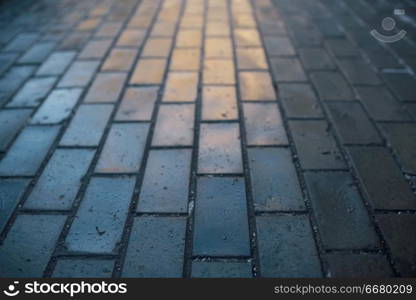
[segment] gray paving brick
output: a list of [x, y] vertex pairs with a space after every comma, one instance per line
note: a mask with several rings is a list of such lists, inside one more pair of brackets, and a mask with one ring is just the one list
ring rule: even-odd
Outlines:
[[121, 49], [115, 48], [117, 49], [112, 50], [110, 54], [104, 63], [103, 67], [102, 65], [102, 70], [109, 71], [129, 71], [131, 68], [137, 54], [137, 50], [131, 49]]
[[0, 105], [7, 101], [13, 92], [15, 92], [23, 83], [27, 78], [31, 76], [35, 69], [34, 67], [30, 66], [14, 66], [5, 74], [0, 79]]
[[311, 200], [313, 209], [318, 225], [318, 229], [325, 249], [371, 249], [379, 246], [379, 242], [362, 199], [353, 183], [351, 176], [346, 172], [326, 172], [324, 173], [306, 173], [305, 177]]
[[406, 106], [407, 110], [411, 113], [414, 119], [416, 120], [416, 103], [412, 104], [414, 103], [410, 104], [407, 104]]
[[248, 154], [254, 203], [256, 211], [280, 211], [305, 210], [305, 207], [302, 194], [289, 149], [277, 148], [253, 148], [248, 150]]
[[32, 176], [36, 173], [57, 135], [59, 130], [59, 126], [50, 126], [46, 127], [34, 126], [26, 127], [20, 134], [12, 145], [4, 158], [0, 161], [0, 175], [11, 176], [16, 176], [20, 175], [25, 176]]
[[126, 80], [127, 74], [123, 73], [99, 73], [96, 77], [83, 101], [86, 102], [116, 102], [123, 88], [124, 83]]
[[283, 123], [278, 107], [276, 103], [245, 103], [243, 104], [245, 119], [245, 125], [248, 145], [287, 145], [288, 143], [286, 132]]
[[297, 58], [271, 58], [270, 62], [274, 80], [278, 82], [307, 81], [307, 78], [299, 61]]
[[66, 69], [75, 57], [76, 53], [75, 51], [58, 51], [53, 53], [52, 53], [46, 61], [41, 65], [37, 71], [36, 75], [61, 75]]
[[66, 238], [65, 245], [66, 251], [75, 252], [102, 254], [113, 254], [117, 252], [130, 204], [135, 184], [135, 177], [108, 177], [104, 178], [92, 178], [68, 234]]
[[178, 104], [176, 105], [161, 105], [159, 111], [152, 142], [152, 146], [177, 146], [181, 145], [185, 146], [189, 146], [193, 144], [194, 113], [195, 107], [193, 104]]
[[342, 103], [338, 102], [339, 103], [328, 103], [327, 105], [335, 125], [337, 131], [343, 143], [348, 144], [369, 144], [373, 143], [380, 144], [382, 141], [376, 129], [366, 115], [360, 104], [355, 102], [346, 102]]
[[243, 178], [233, 177], [199, 177], [197, 185], [197, 196], [195, 204], [193, 254], [200, 256], [250, 256], [250, 250], [246, 196], [246, 190]]
[[39, 34], [37, 33], [21, 33], [11, 40], [3, 50], [7, 52], [22, 52], [27, 49], [39, 38]]
[[127, 89], [124, 95], [114, 120], [123, 121], [150, 121], [151, 119], [158, 93], [159, 87], [133, 87]]
[[68, 118], [82, 93], [82, 89], [76, 88], [69, 89], [57, 89], [51, 92], [48, 97], [43, 103], [32, 118], [31, 121], [32, 124], [57, 124], [63, 121]]
[[183, 213], [187, 212], [189, 183], [192, 151], [187, 149], [180, 150], [174, 149], [172, 150], [154, 150], [150, 151], [140, 195], [137, 211], [142, 212], [158, 212]]
[[27, 186], [28, 186], [29, 180], [23, 179], [0, 179], [0, 232], [2, 232], [6, 225], [11, 215], [16, 207], [22, 196]]
[[312, 81], [318, 91], [319, 96], [324, 100], [351, 100], [355, 98], [354, 94], [346, 81], [339, 73], [335, 72], [325, 72], [315, 72], [310, 75]]
[[90, 33], [82, 32], [74, 32], [70, 34], [58, 45], [60, 46], [56, 47], [60, 50], [76, 50], [80, 49], [86, 44], [90, 37]]
[[334, 56], [339, 57], [359, 57], [360, 53], [359, 55], [358, 49], [347, 40], [345, 39], [329, 39], [331, 40], [326, 40], [326, 45], [328, 49]]
[[28, 81], [19, 91], [12, 100], [7, 106], [10, 107], [30, 107], [37, 106], [46, 96], [52, 88], [56, 81], [56, 77], [46, 77], [44, 78], [35, 78]]
[[140, 29], [125, 29], [120, 36], [117, 42], [117, 46], [125, 46], [140, 47], [142, 44], [144, 40], [146, 32], [146, 30]]
[[399, 73], [387, 73], [383, 75], [387, 83], [392, 89], [395, 94], [400, 100], [405, 101], [416, 101], [416, 79], [409, 74]]
[[102, 104], [104, 105], [81, 105], [71, 122], [60, 142], [60, 145], [69, 146], [98, 146], [109, 118], [113, 109], [113, 105]]
[[86, 173], [93, 158], [95, 151], [84, 149], [57, 149], [49, 161], [33, 190], [24, 204], [24, 208], [30, 209], [59, 210], [67, 210], [71, 209], [74, 200], [81, 185], [81, 181]]
[[374, 120], [379, 121], [396, 121], [409, 120], [410, 118], [409, 114], [405, 110], [401, 104], [393, 98], [393, 97], [387, 89], [383, 87], [357, 87], [356, 90], [358, 94], [361, 101], [367, 109], [368, 112]]
[[0, 110], [0, 152], [5, 151], [10, 143], [14, 137], [25, 123], [33, 110], [27, 109], [8, 109], [6, 110]]
[[95, 61], [75, 61], [66, 72], [58, 84], [58, 87], [84, 87], [88, 85], [92, 78], [97, 68], [98, 68], [99, 62]]
[[383, 214], [376, 217], [381, 230], [391, 251], [393, 260], [400, 272], [402, 276], [407, 277], [415, 276], [416, 272], [416, 241], [414, 233], [414, 229], [416, 225], [416, 215], [398, 214]]
[[303, 215], [278, 215], [274, 216], [262, 216], [256, 218], [259, 256], [261, 269], [261, 275], [264, 277], [322, 277], [321, 272], [318, 254], [315, 244], [311, 227], [307, 217]]
[[53, 50], [56, 46], [55, 42], [40, 42], [35, 44], [19, 59], [19, 63], [42, 63]]
[[234, 173], [242, 173], [243, 169], [241, 149], [239, 127], [237, 123], [222, 124], [201, 124], [200, 131], [200, 135], [198, 159], [198, 173], [215, 173], [219, 174]]
[[416, 209], [416, 198], [392, 156], [386, 148], [376, 147], [367, 148], [361, 147], [352, 147], [348, 149], [351, 155], [354, 166], [358, 173], [364, 190], [371, 203], [375, 209], [384, 209], [397, 210]]
[[14, 53], [0, 53], [0, 75], [1, 75], [9, 69], [13, 64], [16, 60], [18, 56], [18, 54]]
[[264, 36], [265, 47], [267, 52], [269, 56], [292, 56], [296, 55], [296, 52], [289, 38], [281, 36], [266, 36], [265, 38]]
[[206, 86], [203, 88], [202, 105], [202, 114], [201, 118], [204, 120], [233, 120], [237, 119], [238, 115], [237, 104], [236, 91], [235, 87], [231, 86]]
[[114, 260], [94, 259], [59, 259], [53, 272], [52, 277], [57, 278], [110, 278], [114, 267]]
[[0, 275], [3, 277], [42, 277], [47, 264], [49, 260], [64, 224], [66, 216], [60, 215], [20, 215], [16, 220], [6, 239], [0, 247]]
[[413, 123], [399, 124], [390, 123], [382, 125], [382, 130], [393, 150], [398, 156], [403, 169], [408, 172], [416, 173], [416, 128]]
[[384, 255], [380, 254], [362, 253], [358, 254], [342, 253], [333, 253], [324, 255], [324, 260], [328, 264], [327, 273], [327, 277], [344, 278], [386, 278], [393, 277], [393, 273], [387, 259]]
[[78, 58], [87, 59], [100, 59], [104, 57], [111, 45], [112, 41], [112, 39], [101, 39], [99, 40], [92, 40], [87, 43], [79, 55]]
[[146, 143], [149, 126], [148, 124], [136, 124], [133, 123], [129, 124], [113, 124], [105, 143], [96, 167], [94, 172], [101, 173], [126, 173], [137, 172], [140, 167], [145, 145]]
[[346, 167], [345, 163], [333, 137], [326, 121], [290, 121], [289, 124], [300, 160], [301, 166], [305, 169], [333, 169], [344, 168]]
[[342, 60], [338, 60], [338, 64], [351, 84], [356, 85], [377, 85], [381, 84], [381, 80], [370, 66], [365, 61], [357, 59], [352, 60], [350, 59], [344, 59]]
[[323, 48], [307, 48], [303, 49], [299, 49], [299, 54], [305, 68], [305, 69], [309, 70], [313, 70], [334, 69], [335, 65], [332, 60], [327, 53]]
[[292, 118], [319, 118], [324, 116], [314, 93], [310, 85], [306, 84], [279, 84], [278, 88], [280, 93], [280, 98], [287, 116], [287, 117]]
[[152, 217], [139, 217], [135, 219], [130, 237], [123, 269], [122, 272], [122, 277], [141, 277], [154, 278], [167, 277], [171, 278], [176, 277], [182, 277], [185, 241], [186, 223], [186, 219], [182, 217]]
[[197, 261], [192, 263], [192, 273], [191, 277], [196, 278], [252, 278], [250, 263], [246, 262], [214, 262], [216, 261], [209, 262], [201, 261]]
[[95, 34], [95, 37], [115, 37], [119, 32], [120, 31], [123, 24], [122, 22], [109, 22], [101, 25], [101, 26], [97, 31]]

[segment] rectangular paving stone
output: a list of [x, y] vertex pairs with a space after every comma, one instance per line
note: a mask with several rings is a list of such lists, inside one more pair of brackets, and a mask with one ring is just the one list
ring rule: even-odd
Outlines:
[[114, 48], [116, 49], [113, 49], [104, 63], [102, 67], [103, 72], [104, 71], [129, 71], [131, 68], [137, 54], [137, 51], [132, 49], [120, 49]]
[[9, 69], [17, 59], [18, 55], [17, 53], [0, 53], [0, 75], [1, 75]]
[[168, 74], [167, 81], [165, 87], [163, 99], [164, 102], [194, 102], [197, 96], [198, 74], [197, 72], [169, 72]]
[[378, 147], [350, 147], [348, 150], [352, 158], [353, 164], [358, 173], [364, 191], [365, 191], [370, 202], [375, 209], [399, 210], [416, 209], [416, 198], [409, 185], [404, 178], [400, 169], [397, 165], [392, 156], [386, 148]]
[[327, 53], [323, 48], [306, 48], [304, 49], [299, 49], [299, 54], [305, 68], [305, 69], [310, 70], [318, 70], [331, 69], [335, 69], [335, 65], [330, 57]]
[[327, 273], [333, 278], [390, 278], [394, 276], [388, 261], [383, 254], [363, 253], [358, 254], [342, 253], [332, 253], [323, 255], [328, 267]]
[[104, 57], [110, 47], [113, 40], [111, 39], [101, 39], [99, 40], [92, 40], [87, 43], [79, 55], [78, 58], [85, 59], [100, 59]]
[[247, 69], [255, 69], [264, 70], [268, 69], [268, 65], [267, 62], [263, 48], [253, 48], [249, 47], [251, 48], [238, 48], [236, 49], [237, 57], [237, 63], [238, 69], [242, 70]]
[[250, 248], [245, 183], [243, 178], [233, 177], [198, 177], [197, 198], [195, 203], [193, 254], [197, 256], [250, 256]]
[[391, 88], [396, 96], [402, 101], [416, 101], [416, 79], [409, 74], [403, 73], [384, 73], [383, 76], [387, 83]]
[[415, 151], [416, 147], [416, 128], [413, 123], [393, 124], [395, 123], [387, 123], [382, 125], [381, 129], [387, 140], [389, 144], [398, 157], [403, 169], [408, 172], [416, 173], [416, 155]]
[[83, 199], [65, 241], [65, 249], [70, 252], [77, 252], [94, 254], [112, 254], [117, 253], [133, 192], [135, 183], [135, 177], [105, 177], [97, 178], [93, 177], [90, 181]]
[[32, 112], [32, 109], [8, 109], [6, 110], [0, 110], [0, 152], [6, 151], [7, 148], [15, 136], [26, 122]]
[[195, 104], [172, 104], [170, 105], [161, 105], [159, 111], [156, 123], [153, 137], [152, 146], [191, 146], [193, 143], [193, 137], [195, 108]]
[[243, 100], [275, 100], [276, 96], [271, 78], [269, 72], [250, 72], [247, 71], [243, 72], [239, 72], [239, 79], [240, 83], [239, 86], [241, 98]]
[[235, 78], [234, 65], [232, 60], [214, 59], [204, 59], [203, 82], [205, 84], [235, 84]]
[[94, 172], [101, 173], [130, 173], [139, 171], [149, 128], [149, 124], [143, 124], [127, 123], [125, 124], [113, 124], [105, 143], [96, 167]]
[[231, 86], [203, 86], [202, 107], [202, 120], [236, 120], [238, 117], [237, 102], [236, 95], [236, 91], [235, 87]]
[[230, 38], [209, 37], [205, 39], [205, 47], [204, 49], [206, 58], [232, 58], [233, 56], [233, 49], [232, 45], [231, 40]]
[[163, 80], [164, 75], [166, 66], [166, 59], [140, 59], [135, 69], [130, 81], [131, 84], [161, 84]]
[[203, 26], [203, 22], [204, 18], [203, 15], [191, 14], [185, 14], [182, 18], [180, 25], [180, 28], [202, 28]]
[[331, 115], [338, 133], [341, 139], [344, 144], [374, 144], [383, 143], [376, 129], [366, 115], [360, 104], [356, 102], [339, 102], [337, 103], [327, 103], [329, 111]]
[[314, 214], [318, 224], [318, 230], [322, 240], [324, 249], [372, 249], [379, 246], [379, 242], [363, 201], [354, 185], [352, 178], [348, 172], [339, 172], [311, 173], [309, 172], [305, 174], [305, 178], [310, 195]]
[[339, 73], [335, 72], [326, 72], [323, 71], [319, 72], [315, 72], [311, 73], [310, 77], [318, 92], [318, 93], [322, 100], [351, 100], [355, 98], [351, 89], [346, 81]]
[[298, 211], [305, 210], [304, 202], [295, 168], [293, 164], [291, 154], [288, 149], [280, 148], [249, 148], [248, 152], [253, 198], [256, 211]]
[[116, 102], [118, 99], [123, 88], [127, 75], [126, 73], [110, 72], [104, 73], [99, 73], [96, 77], [83, 101], [86, 102]]
[[[60, 215], [19, 215], [13, 225], [6, 239], [0, 247], [0, 275], [3, 277], [42, 277], [46, 267], [54, 250], [65, 221], [66, 216]], [[24, 244], [31, 245], [25, 248]]]
[[406, 214], [379, 214], [376, 218], [382, 233], [390, 249], [393, 260], [401, 275], [405, 277], [413, 277], [416, 273], [416, 258], [414, 254], [416, 253], [416, 241], [414, 237], [414, 229], [416, 225], [416, 215]]
[[114, 260], [96, 259], [91, 258], [89, 259], [60, 259], [58, 260], [52, 275], [53, 278], [111, 278], [114, 265]]
[[83, 177], [86, 173], [93, 158], [95, 151], [87, 149], [57, 149], [54, 153], [28, 198], [24, 204], [24, 208], [28, 209], [59, 210], [70, 210], [81, 184]]
[[235, 42], [236, 46], [239, 47], [254, 46], [261, 47], [262, 45], [259, 33], [256, 29], [245, 29], [239, 28], [234, 30], [234, 34]]
[[61, 75], [66, 69], [75, 57], [76, 53], [75, 51], [59, 51], [52, 53], [46, 61], [41, 65], [37, 71], [36, 75], [51, 75], [49, 76], [56, 75]]
[[123, 24], [120, 22], [109, 22], [101, 25], [101, 27], [96, 31], [95, 36], [96, 37], [115, 37], [120, 31]]
[[356, 90], [361, 101], [367, 109], [368, 112], [374, 120], [379, 121], [396, 121], [409, 120], [410, 118], [409, 114], [405, 110], [399, 102], [393, 98], [393, 97], [387, 89], [383, 87], [356, 87]]
[[16, 139], [7, 153], [0, 163], [0, 175], [7, 176], [32, 176], [36, 173], [49, 150], [57, 135], [59, 130], [59, 126], [50, 126], [46, 127], [36, 126], [31, 126], [25, 128]]
[[81, 95], [83, 89], [75, 88], [71, 88], [69, 89], [57, 89], [52, 91], [47, 98], [36, 112], [31, 121], [32, 124], [57, 124], [63, 121], [68, 118]]
[[346, 39], [330, 39], [325, 41], [325, 43], [328, 49], [334, 56], [339, 57], [359, 57], [360, 55], [357, 48], [350, 42]]
[[168, 57], [172, 44], [172, 39], [170, 38], [151, 38], [147, 40], [147, 41], [141, 54], [142, 57], [164, 57], [162, 58]]
[[3, 231], [9, 219], [20, 200], [23, 195], [25, 190], [29, 184], [29, 180], [25, 179], [0, 179], [0, 232]]
[[34, 78], [28, 81], [24, 85], [13, 98], [11, 102], [6, 106], [11, 107], [33, 107], [38, 105], [46, 96], [52, 88], [56, 81], [56, 77], [44, 77], [40, 78]]
[[160, 217], [144, 216], [135, 218], [127, 249], [127, 252], [122, 271], [122, 277], [132, 277], [137, 278], [141, 277], [150, 278], [158, 278], [163, 277], [170, 278], [183, 276], [183, 265], [185, 242], [186, 222], [186, 218], [180, 217]]
[[58, 45], [57, 49], [62, 50], [77, 50], [82, 48], [87, 42], [90, 38], [91, 34], [87, 32], [74, 32], [70, 34]]
[[91, 17], [93, 18], [88, 18], [80, 22], [76, 28], [79, 31], [90, 31], [96, 28], [100, 24], [102, 19], [97, 17]]
[[206, 30], [205, 32], [206, 36], [210, 37], [213, 36], [230, 36], [230, 31], [229, 24], [225, 22], [221, 21], [208, 21], [206, 25]]
[[296, 51], [293, 46], [289, 38], [288, 37], [280, 36], [265, 36], [264, 39], [265, 44], [265, 48], [269, 56], [294, 56], [296, 55]]
[[242, 155], [241, 151], [240, 134], [238, 123], [214, 123], [210, 124], [201, 124], [200, 129], [200, 135], [198, 159], [198, 173], [234, 174], [243, 172]]
[[137, 211], [141, 212], [162, 213], [187, 213], [188, 199], [189, 181], [192, 155], [192, 150], [186, 149], [179, 150], [173, 149], [171, 150], [154, 150], [150, 151], [139, 199]]
[[55, 42], [40, 42], [35, 44], [25, 52], [21, 58], [20, 56], [19, 63], [42, 63], [53, 50], [56, 46]]
[[275, 58], [270, 59], [271, 67], [274, 79], [277, 82], [308, 81], [307, 77], [299, 61], [297, 58]]
[[201, 30], [199, 29], [180, 29], [176, 37], [176, 47], [181, 48], [187, 47], [200, 48], [201, 46], [202, 41], [202, 37]]
[[161, 21], [157, 21], [153, 26], [152, 31], [150, 36], [153, 37], [173, 37], [175, 32], [176, 27], [174, 22], [170, 22], [166, 21], [167, 22]]
[[188, 48], [175, 48], [172, 55], [170, 67], [170, 71], [198, 71], [200, 64], [200, 49]]
[[262, 216], [256, 217], [259, 258], [260, 258], [261, 273], [263, 277], [322, 277], [318, 253], [316, 248], [312, 230], [307, 216], [303, 215], [276, 215], [274, 216]]
[[75, 61], [66, 72], [63, 76], [58, 84], [58, 87], [84, 87], [88, 85], [92, 78], [98, 67], [99, 63], [98, 61]]
[[294, 84], [279, 84], [279, 95], [285, 111], [288, 118], [319, 118], [323, 117], [323, 112], [313, 91], [309, 84], [296, 83]]
[[150, 121], [152, 116], [159, 89], [158, 87], [133, 87], [127, 89], [124, 95], [118, 110], [115, 116], [115, 121]]
[[3, 51], [8, 52], [21, 52], [27, 49], [39, 38], [39, 34], [37, 33], [32, 33], [28, 32], [26, 33], [22, 32], [24, 33], [20, 33], [11, 40], [3, 49]]
[[331, 133], [332, 131], [326, 121], [316, 121], [312, 120], [308, 121], [290, 121], [289, 126], [294, 140], [301, 165], [303, 169], [337, 169], [346, 167], [345, 163], [334, 139]]
[[118, 40], [116, 45], [118, 46], [135, 47], [140, 47], [142, 44], [144, 40], [146, 34], [146, 30], [142, 29], [130, 29], [128, 28], [123, 31], [120, 36]]
[[81, 105], [75, 115], [60, 142], [60, 145], [67, 146], [98, 146], [109, 118], [113, 109], [113, 105]]
[[276, 103], [245, 103], [243, 104], [245, 119], [244, 117], [246, 131], [247, 145], [287, 145], [288, 143], [286, 132], [283, 123], [278, 107]]
[[370, 85], [377, 85], [381, 84], [381, 81], [369, 64], [361, 60], [342, 59], [344, 60], [338, 60], [338, 64], [351, 84], [356, 85], [361, 85], [365, 84]]
[[192, 263], [192, 278], [252, 278], [251, 266], [249, 262], [220, 262], [212, 261], [208, 262], [204, 261], [197, 261]]

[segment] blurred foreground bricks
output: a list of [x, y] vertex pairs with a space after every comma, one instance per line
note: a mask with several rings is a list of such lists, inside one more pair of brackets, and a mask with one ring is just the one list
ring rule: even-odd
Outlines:
[[[22, 0], [1, 2], [0, 10], [0, 276], [21, 277], [360, 277], [416, 276], [416, 52], [415, 3], [410, 0], [315, 0]], [[398, 28], [407, 30], [406, 38], [392, 44], [382, 44], [368, 33], [373, 28], [382, 31], [381, 22], [384, 16], [395, 16]], [[395, 8], [405, 9], [409, 22], [392, 14]]]

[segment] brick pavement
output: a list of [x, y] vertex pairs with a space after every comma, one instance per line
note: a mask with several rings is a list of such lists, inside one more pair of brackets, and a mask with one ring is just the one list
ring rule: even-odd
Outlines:
[[[289, 0], [25, 0], [18, 3], [2, 1], [0, 8], [0, 277], [302, 277], [416, 276], [416, 63], [416, 4], [410, 0]], [[406, 16], [396, 16], [397, 28], [407, 29], [406, 38], [393, 44], [379, 43], [368, 34], [372, 28], [380, 29], [382, 17], [392, 16], [395, 8], [405, 8]]]

